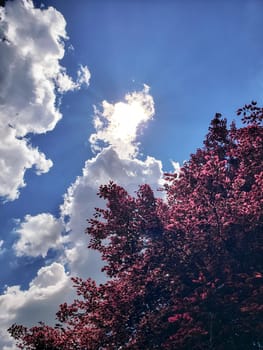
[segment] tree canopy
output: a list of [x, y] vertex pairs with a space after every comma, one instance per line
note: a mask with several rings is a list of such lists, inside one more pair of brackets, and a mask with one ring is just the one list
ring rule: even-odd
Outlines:
[[217, 113], [211, 123], [202, 148], [198, 149], [182, 167], [179, 174], [165, 174], [166, 183], [164, 189], [166, 196], [164, 200], [155, 198], [152, 189], [144, 183], [133, 198], [125, 189], [112, 182], [99, 188], [99, 196], [106, 200], [107, 209], [96, 208], [94, 216], [89, 222], [87, 233], [91, 236], [89, 248], [99, 250], [105, 263], [103, 269], [109, 277], [106, 283], [98, 285], [91, 279], [73, 278], [78, 298], [70, 305], [66, 303], [60, 305], [57, 315], [58, 323], [54, 328], [43, 323], [31, 328], [18, 325], [11, 326], [9, 331], [21, 349], [102, 350], [119, 349], [146, 350], [158, 349], [199, 350], [207, 349], [222, 350], [241, 350], [258, 349], [263, 346], [262, 333], [262, 257], [263, 199], [262, 195], [263, 181], [263, 135], [262, 122], [263, 110], [254, 101], [236, 112], [241, 115], [243, 124], [238, 128], [233, 122], [229, 128], [225, 119]]

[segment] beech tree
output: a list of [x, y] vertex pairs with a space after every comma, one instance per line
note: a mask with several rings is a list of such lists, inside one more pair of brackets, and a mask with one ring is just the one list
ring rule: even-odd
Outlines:
[[149, 185], [141, 185], [135, 197], [128, 194], [125, 189], [112, 182], [99, 188], [99, 196], [107, 201], [107, 209], [96, 208], [94, 216], [89, 222], [87, 232], [91, 237], [89, 248], [98, 250], [105, 262], [104, 271], [109, 277], [106, 283], [98, 285], [91, 279], [73, 278], [78, 298], [70, 305], [63, 303], [57, 313], [58, 324], [53, 328], [42, 323], [32, 328], [14, 324], [9, 330], [21, 349], [106, 350], [115, 349], [150, 350], [155, 349], [202, 350], [206, 349], [223, 350], [261, 349], [263, 345], [262, 334], [262, 245], [261, 238], [263, 222], [263, 199], [262, 195], [263, 181], [263, 135], [262, 122], [263, 110], [254, 101], [236, 112], [242, 116], [243, 124], [238, 128], [233, 122], [229, 128], [220, 114], [216, 114], [210, 126], [202, 148], [197, 150], [183, 166], [179, 174], [166, 174], [165, 200], [156, 199]]

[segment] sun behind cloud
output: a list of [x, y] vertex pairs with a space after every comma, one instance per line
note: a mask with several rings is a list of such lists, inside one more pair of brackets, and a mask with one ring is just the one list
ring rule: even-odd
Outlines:
[[[106, 101], [102, 101], [103, 112], [95, 108], [94, 125], [97, 132], [91, 135], [90, 140], [93, 151], [101, 151], [105, 143], [111, 145], [121, 158], [134, 158], [138, 153], [138, 143], [135, 142], [138, 135], [138, 129], [140, 125], [152, 119], [155, 111], [154, 108], [154, 102], [152, 97], [149, 93], [149, 86], [145, 85], [144, 86], [143, 90], [138, 92], [134, 92], [125, 96], [125, 102], [119, 102], [115, 104], [112, 104]], [[104, 142], [103, 146], [99, 143]]]
[[136, 135], [137, 128], [140, 123], [147, 120], [147, 115], [144, 110], [141, 104], [137, 101], [133, 101], [129, 104], [120, 102], [115, 105], [115, 110], [111, 118], [111, 123], [113, 135], [117, 138], [119, 138], [128, 142], [133, 141]]

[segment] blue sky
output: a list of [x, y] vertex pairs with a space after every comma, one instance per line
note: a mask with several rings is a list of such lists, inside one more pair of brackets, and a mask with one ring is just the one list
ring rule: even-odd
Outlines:
[[253, 0], [213, 1], [100, 0], [34, 1], [12, 0], [1, 9], [0, 32], [0, 127], [0, 194], [1, 198], [0, 223], [0, 262], [3, 267], [0, 272], [0, 317], [0, 347], [6, 350], [15, 349], [4, 330], [13, 322], [22, 322], [30, 325], [42, 319], [51, 322], [58, 304], [73, 295], [70, 286], [70, 275], [90, 276], [101, 281], [99, 256], [86, 250], [88, 239], [84, 234], [87, 219], [91, 217], [95, 206], [103, 205], [96, 196], [98, 185], [111, 179], [125, 186], [132, 194], [140, 183], [149, 182], [155, 191], [162, 185], [162, 172], [173, 171], [172, 161], [182, 164], [197, 147], [201, 147], [211, 119], [219, 111], [231, 121], [235, 116], [236, 109], [253, 99], [262, 104], [263, 76], [262, 1]]

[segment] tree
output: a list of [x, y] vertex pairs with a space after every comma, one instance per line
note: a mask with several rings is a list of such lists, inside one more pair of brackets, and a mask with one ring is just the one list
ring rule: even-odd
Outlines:
[[262, 287], [262, 245], [260, 241], [263, 227], [263, 171], [262, 167], [263, 153], [263, 134], [262, 123], [263, 109], [254, 102], [236, 111], [242, 116], [243, 125], [237, 129], [234, 123], [228, 128], [226, 120], [217, 113], [212, 121], [202, 149], [198, 149], [182, 167], [179, 174], [166, 174], [166, 200], [156, 199], [149, 185], [141, 185], [136, 197], [132, 197], [121, 187], [111, 182], [100, 187], [99, 196], [107, 200], [107, 209], [96, 208], [95, 215], [89, 222], [87, 232], [91, 237], [89, 248], [99, 250], [105, 263], [104, 270], [110, 279], [104, 284], [98, 285], [90, 279], [73, 278], [78, 297], [71, 305], [62, 304], [57, 314], [59, 324], [52, 328], [42, 323], [30, 329], [17, 325], [10, 327], [9, 332], [17, 341], [21, 349], [77, 349], [81, 350], [124, 349], [158, 349], [199, 350], [203, 349], [226, 350], [259, 349], [262, 345]]

